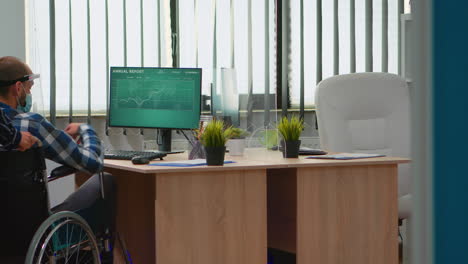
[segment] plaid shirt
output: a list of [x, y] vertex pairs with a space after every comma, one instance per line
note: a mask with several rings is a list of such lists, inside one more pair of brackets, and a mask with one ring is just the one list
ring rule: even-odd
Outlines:
[[0, 103], [0, 110], [5, 111], [6, 115], [12, 119], [13, 126], [20, 131], [28, 131], [42, 142], [42, 146], [44, 150], [45, 157], [61, 164], [70, 166], [82, 171], [93, 174], [103, 169], [103, 154], [101, 150], [101, 143], [95, 132], [90, 125], [84, 124], [80, 125], [79, 132], [82, 144], [77, 144], [72, 137], [63, 131], [58, 129], [49, 122], [42, 116], [36, 113], [20, 113], [10, 107], [10, 106]]
[[11, 120], [1, 108], [0, 109], [0, 149], [7, 150], [9, 150], [17, 148], [20, 142], [21, 138], [21, 133], [18, 132], [13, 126], [11, 122]]

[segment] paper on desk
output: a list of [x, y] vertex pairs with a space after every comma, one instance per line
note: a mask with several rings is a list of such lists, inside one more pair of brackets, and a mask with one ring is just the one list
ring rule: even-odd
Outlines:
[[[148, 164], [150, 166], [164, 166], [181, 167], [185, 167], [202, 166], [207, 165], [206, 160], [207, 159], [195, 159], [193, 160], [173, 161], [163, 162], [159, 162]], [[224, 164], [230, 163], [234, 163], [234, 161], [224, 161]]]
[[383, 157], [386, 155], [379, 154], [359, 153], [338, 153], [336, 154], [332, 154], [316, 156], [310, 156], [306, 158], [310, 159], [331, 159], [346, 160], [353, 159], [368, 158], [379, 157]]

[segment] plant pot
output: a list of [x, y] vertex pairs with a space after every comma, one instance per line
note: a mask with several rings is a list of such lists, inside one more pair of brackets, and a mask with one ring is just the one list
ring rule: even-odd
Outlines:
[[245, 139], [230, 139], [227, 143], [227, 147], [229, 151], [229, 155], [234, 156], [241, 156], [244, 154], [245, 144]]
[[282, 140], [281, 142], [281, 146], [284, 158], [298, 158], [299, 154], [299, 149], [301, 144], [301, 140], [290, 141], [286, 141]]
[[224, 146], [213, 147], [209, 147], [205, 146], [204, 148], [205, 148], [206, 159], [207, 165], [222, 165], [224, 164], [224, 160], [226, 147]]

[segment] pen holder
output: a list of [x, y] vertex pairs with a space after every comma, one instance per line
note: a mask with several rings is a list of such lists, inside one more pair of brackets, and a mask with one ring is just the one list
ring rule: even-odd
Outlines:
[[190, 152], [189, 153], [189, 160], [198, 159], [205, 159], [206, 157], [205, 151], [199, 140], [195, 141]]

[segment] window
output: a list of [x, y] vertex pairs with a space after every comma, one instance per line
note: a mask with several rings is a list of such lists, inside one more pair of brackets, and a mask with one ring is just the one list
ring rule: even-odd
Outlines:
[[[203, 68], [203, 95], [211, 95], [213, 86], [216, 93], [220, 93], [222, 81], [222, 68], [234, 68], [240, 100], [240, 110], [264, 109], [266, 103], [270, 102], [269, 108], [275, 108], [275, 100], [270, 98], [270, 93], [288, 97], [289, 106], [294, 109], [300, 108], [302, 90], [305, 108], [313, 107], [315, 88], [318, 81], [336, 74], [365, 71], [378, 71], [399, 72], [399, 13], [410, 8], [407, 0], [403, 9], [399, 0], [268, 0], [264, 1], [242, 0], [208, 0], [186, 1], [166, 0], [103, 0], [71, 1], [29, 0], [27, 4], [28, 46], [28, 60], [34, 71], [42, 73], [41, 83], [34, 91], [36, 108], [54, 109], [54, 101], [50, 102], [50, 93], [55, 94], [55, 110], [58, 115], [104, 114], [107, 107], [108, 66], [163, 66], [198, 67]], [[283, 83], [277, 83], [278, 73], [285, 79], [287, 94], [283, 95]], [[50, 28], [54, 29], [54, 43], [50, 43]], [[55, 80], [50, 80], [50, 69], [55, 70]], [[173, 54], [178, 50], [178, 61], [173, 62]], [[279, 55], [286, 55], [287, 59], [278, 60]], [[372, 14], [371, 24], [365, 19]], [[279, 26], [277, 21], [287, 21]], [[318, 31], [317, 22], [322, 25]], [[283, 34], [288, 37], [280, 39]], [[321, 14], [321, 20], [316, 19]]]
[[[307, 1], [299, 0], [290, 0], [289, 5], [290, 19], [290, 41], [288, 83], [291, 108], [299, 109], [300, 103], [301, 79], [301, 57], [304, 57], [304, 102], [306, 109], [314, 106], [314, 97], [316, 85], [319, 81], [337, 74], [344, 74], [353, 72], [374, 71], [378, 72], [383, 71], [398, 73], [398, 45], [398, 25], [399, 17], [397, 0], [379, 1], [372, 1], [372, 47], [371, 54], [373, 67], [366, 70], [366, 62], [368, 54], [366, 50], [366, 0], [316, 0]], [[382, 28], [383, 14], [387, 14], [387, 33], [388, 61], [386, 70], [382, 68], [383, 49], [383, 32]], [[321, 63], [317, 66], [317, 44], [321, 40]], [[322, 19], [321, 36], [317, 29], [317, 15], [321, 12]], [[301, 11], [303, 19], [303, 39], [304, 51], [301, 55]], [[354, 37], [355, 64], [351, 60], [352, 54], [351, 37]], [[336, 7], [337, 13], [337, 25], [335, 25], [334, 14]], [[320, 65], [322, 75], [318, 76], [317, 69]], [[335, 26], [338, 31], [337, 39], [334, 34]], [[321, 10], [317, 9], [317, 1], [321, 4]], [[336, 54], [334, 48], [336, 42], [338, 47]], [[385, 1], [389, 5], [383, 9]], [[354, 9], [350, 6], [354, 1]], [[354, 12], [354, 22], [351, 16]], [[354, 23], [354, 28], [350, 27]], [[301, 1], [303, 5], [301, 10]], [[338, 64], [335, 69], [335, 63]]]
[[[203, 93], [209, 95], [212, 82], [218, 84], [217, 88], [219, 93], [221, 76], [220, 68], [236, 68], [238, 91], [242, 94], [248, 94], [249, 78], [249, 45], [251, 44], [252, 64], [253, 94], [263, 94], [265, 90], [265, 45], [269, 45], [270, 72], [275, 65], [274, 60], [275, 52], [273, 47], [274, 41], [274, 4], [269, 4], [268, 17], [268, 26], [266, 22], [265, 1], [233, 0], [198, 0], [184, 2], [184, 5], [179, 5], [180, 49], [180, 66], [185, 67], [203, 67]], [[251, 12], [255, 17], [251, 18], [256, 22], [251, 24], [252, 40], [250, 44], [248, 40], [249, 36], [249, 3], [251, 3]], [[275, 86], [271, 85], [270, 92], [275, 93]], [[265, 30], [268, 30], [268, 40], [265, 39]], [[274, 82], [274, 75], [269, 78], [270, 82]], [[218, 71], [213, 71], [215, 65]]]
[[[218, 114], [221, 109], [225, 114], [233, 113], [241, 110], [240, 118], [246, 122], [242, 126], [254, 129], [260, 124], [267, 125], [276, 120], [274, 115], [253, 118], [253, 111], [265, 109], [266, 101], [265, 97], [268, 97], [269, 109], [276, 108], [274, 96], [276, 92], [275, 61], [276, 52], [275, 47], [275, 6], [274, 1], [229, 0], [199, 0], [184, 2], [184, 5], [179, 5], [180, 53], [180, 67], [201, 67], [203, 71], [203, 94], [212, 96], [210, 104]], [[228, 95], [222, 88], [229, 85], [237, 90]], [[234, 113], [232, 120], [237, 125], [237, 117]]]
[[[47, 115], [51, 105], [50, 96], [51, 91], [56, 93], [56, 114], [61, 115], [81, 115], [90, 112], [94, 114], [104, 114], [107, 108], [108, 66], [155, 66], [170, 67], [172, 63], [172, 57], [169, 0], [161, 1], [156, 0], [132, 1], [120, 0], [80, 1], [56, 1], [53, 8], [49, 7], [49, 0], [31, 0], [27, 3], [28, 31], [28, 43], [27, 58], [34, 71], [42, 73], [40, 85], [33, 90], [35, 101], [39, 102], [38, 109], [44, 108]], [[51, 16], [50, 9], [55, 13], [55, 23], [51, 26], [55, 29], [54, 54], [51, 58], [51, 46], [50, 40]], [[48, 88], [54, 86], [50, 81], [50, 70], [55, 66], [55, 91]]]

